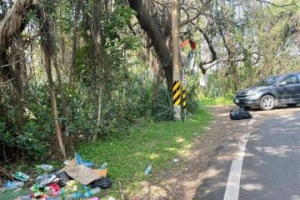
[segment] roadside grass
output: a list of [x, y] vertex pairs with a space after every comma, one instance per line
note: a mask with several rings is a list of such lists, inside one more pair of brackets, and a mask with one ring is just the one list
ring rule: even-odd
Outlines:
[[[161, 122], [154, 122], [150, 121], [142, 125], [133, 126], [129, 134], [123, 135], [121, 139], [116, 137], [111, 138], [106, 141], [99, 141], [92, 143], [86, 143], [79, 146], [76, 150], [86, 160], [91, 161], [100, 165], [106, 161], [108, 164], [108, 174], [113, 182], [113, 186], [108, 192], [108, 196], [113, 196], [118, 199], [120, 198], [120, 190], [124, 190], [126, 194], [138, 194], [141, 188], [140, 183], [145, 180], [149, 181], [154, 180], [155, 174], [162, 170], [168, 170], [171, 166], [174, 158], [179, 158], [189, 151], [192, 146], [194, 136], [203, 134], [211, 118], [209, 113], [203, 106], [196, 115], [191, 117], [185, 121]], [[150, 165], [152, 166], [152, 172], [148, 175], [144, 175], [145, 168]], [[121, 183], [122, 188], [118, 187]]]
[[201, 104], [208, 106], [223, 105], [233, 105], [233, 101], [232, 97], [218, 97], [214, 98], [201, 98]]

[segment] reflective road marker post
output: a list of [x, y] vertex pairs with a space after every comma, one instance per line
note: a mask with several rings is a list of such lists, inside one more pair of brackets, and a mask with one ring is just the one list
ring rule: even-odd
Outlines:
[[186, 93], [187, 81], [187, 77], [184, 73], [184, 70], [182, 70], [182, 106], [184, 114], [184, 120], [186, 117], [186, 108], [187, 104]]

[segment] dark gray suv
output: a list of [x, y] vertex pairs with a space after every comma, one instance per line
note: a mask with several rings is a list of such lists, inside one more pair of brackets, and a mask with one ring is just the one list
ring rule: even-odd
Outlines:
[[251, 108], [259, 108], [263, 110], [271, 110], [276, 106], [281, 104], [285, 104], [291, 107], [295, 107], [300, 101], [300, 72], [298, 73], [290, 73], [277, 76], [273, 76], [268, 78], [249, 88], [247, 88], [238, 92], [237, 93], [234, 98], [234, 103], [240, 107]]

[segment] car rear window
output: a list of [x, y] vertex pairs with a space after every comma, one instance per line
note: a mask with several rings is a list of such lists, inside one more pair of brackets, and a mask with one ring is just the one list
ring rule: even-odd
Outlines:
[[271, 76], [273, 77], [269, 77], [266, 79], [261, 81], [254, 86], [269, 86], [276, 82], [278, 80], [279, 76]]

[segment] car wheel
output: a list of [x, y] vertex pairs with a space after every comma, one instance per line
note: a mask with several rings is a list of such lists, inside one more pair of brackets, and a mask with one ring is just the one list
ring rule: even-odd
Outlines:
[[296, 107], [298, 105], [296, 104], [287, 104], [288, 107]]
[[275, 106], [275, 100], [273, 96], [269, 95], [266, 95], [262, 97], [260, 101], [260, 109], [265, 110], [272, 110]]

